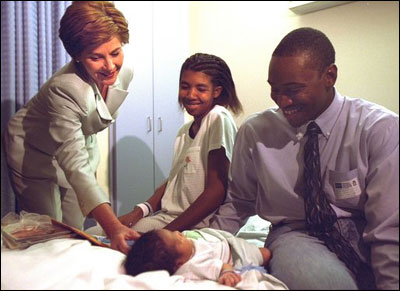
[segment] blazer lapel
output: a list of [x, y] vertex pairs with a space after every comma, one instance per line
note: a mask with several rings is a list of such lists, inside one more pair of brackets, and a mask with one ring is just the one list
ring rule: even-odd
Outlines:
[[111, 114], [113, 117], [116, 112], [127, 96], [129, 92], [128, 91], [117, 88], [109, 88], [106, 101], [106, 104], [110, 114]]
[[116, 82], [111, 86], [109, 88], [107, 93], [107, 97], [105, 103], [96, 85], [94, 83], [94, 87], [96, 98], [96, 102], [97, 110], [99, 114], [102, 119], [114, 121], [115, 116], [116, 118], [116, 113], [118, 109], [125, 99], [129, 93], [127, 90], [120, 89], [121, 83], [120, 78], [124, 76], [118, 76]]
[[[106, 104], [100, 94], [96, 94], [96, 106], [99, 116], [103, 119], [113, 121], [112, 115], [111, 115], [109, 110]], [[108, 98], [106, 99], [109, 99], [109, 95]]]

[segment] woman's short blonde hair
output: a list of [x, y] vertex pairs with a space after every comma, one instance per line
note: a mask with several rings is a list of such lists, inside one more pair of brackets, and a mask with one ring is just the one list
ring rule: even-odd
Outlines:
[[118, 37], [122, 44], [129, 43], [129, 33], [128, 24], [124, 16], [120, 11], [116, 9], [113, 3], [106, 1], [74, 1], [67, 9], [60, 22], [59, 36], [66, 50], [71, 57], [76, 59], [87, 49], [91, 50], [108, 41], [114, 37]]

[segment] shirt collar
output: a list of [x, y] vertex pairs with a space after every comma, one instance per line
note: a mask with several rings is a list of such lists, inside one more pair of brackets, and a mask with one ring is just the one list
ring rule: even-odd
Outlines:
[[[117, 89], [120, 82], [120, 73], [114, 83], [114, 84], [109, 86], [107, 96], [107, 101], [104, 100], [95, 81], [91, 78], [91, 83], [93, 90], [95, 94], [96, 104], [97, 110], [101, 118], [107, 120], [114, 121], [113, 115], [121, 104], [127, 95], [127, 91]], [[117, 96], [110, 96], [115, 95]]]
[[[102, 96], [96, 83], [92, 78], [91, 81], [92, 87], [96, 95], [100, 96], [100, 97]], [[118, 75], [116, 80], [113, 84], [108, 87], [108, 90], [116, 88], [118, 88], [118, 87], [120, 83], [120, 75]]]
[[120, 77], [121, 69], [120, 71], [115, 82], [113, 82], [115, 83], [111, 85], [110, 84], [109, 89], [117, 88], [119, 86], [120, 82]]
[[[344, 97], [340, 95], [340, 94], [334, 87], [335, 94], [334, 98], [332, 102], [329, 106], [317, 119], [313, 120], [317, 123], [320, 128], [323, 135], [326, 139], [328, 139], [337, 121], [344, 103]], [[301, 140], [304, 136], [306, 132], [308, 124], [312, 121], [310, 121], [305, 124], [297, 128], [296, 129], [296, 136], [297, 140]]]
[[328, 108], [315, 120], [321, 129], [322, 132], [324, 136], [328, 139], [339, 117], [342, 108], [344, 103], [344, 97], [340, 95], [340, 93], [334, 88], [335, 92], [335, 96], [332, 102]]

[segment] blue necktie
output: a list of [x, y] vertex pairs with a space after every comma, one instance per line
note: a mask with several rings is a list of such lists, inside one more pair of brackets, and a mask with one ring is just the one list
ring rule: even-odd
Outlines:
[[304, 199], [306, 222], [306, 226], [310, 235], [314, 236], [323, 241], [330, 251], [334, 252], [346, 265], [355, 275], [358, 287], [362, 290], [370, 289], [374, 289], [374, 276], [370, 267], [362, 261], [351, 245], [341, 234], [339, 228], [337, 221], [337, 217], [323, 189], [323, 185], [321, 181], [321, 172], [319, 151], [318, 136], [321, 132], [319, 126], [313, 121], [308, 125], [306, 134], [308, 138], [304, 147], [304, 184], [305, 190]]

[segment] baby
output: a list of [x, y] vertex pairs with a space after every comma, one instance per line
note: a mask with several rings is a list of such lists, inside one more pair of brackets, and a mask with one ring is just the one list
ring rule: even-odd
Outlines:
[[234, 271], [234, 267], [237, 268], [245, 266], [265, 266], [271, 257], [270, 251], [266, 248], [260, 248], [250, 243], [227, 232], [208, 228], [198, 230], [193, 230], [181, 232], [177, 231], [173, 232], [165, 229], [151, 231], [144, 234], [136, 241], [125, 260], [124, 265], [127, 274], [134, 275], [147, 271], [162, 270], [166, 270], [171, 274], [181, 275], [188, 279], [197, 280], [206, 279], [218, 281], [218, 283], [230, 286], [235, 286], [241, 279], [240, 275]]

